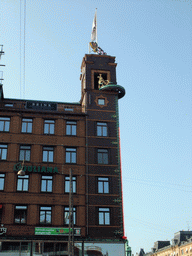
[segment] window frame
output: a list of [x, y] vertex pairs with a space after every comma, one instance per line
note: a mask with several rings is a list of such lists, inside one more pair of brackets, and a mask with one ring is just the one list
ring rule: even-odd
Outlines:
[[[68, 212], [68, 216], [69, 214], [69, 206], [64, 206], [64, 225], [69, 226], [69, 215], [68, 217], [66, 216]], [[73, 218], [73, 225], [77, 225], [77, 207], [75, 206], [74, 205], [72, 210]]]
[[[0, 144], [0, 161], [6, 161], [7, 159], [8, 145], [6, 144]], [[2, 159], [2, 155], [5, 155], [5, 158]]]
[[[67, 120], [66, 123], [66, 135], [69, 136], [77, 136], [77, 121]], [[75, 130], [76, 131], [73, 131], [73, 127]]]
[[[48, 146], [43, 146], [42, 153], [42, 162], [53, 163], [54, 161], [54, 147]], [[44, 153], [47, 152], [47, 157], [46, 155], [47, 160], [44, 160]], [[52, 157], [52, 162], [50, 159], [49, 161], [50, 155], [51, 151], [53, 156]]]
[[[51, 119], [44, 119], [44, 134], [49, 135], [54, 135], [55, 133], [55, 120]], [[51, 129], [53, 129], [53, 132], [51, 132]], [[52, 127], [54, 128], [51, 128]]]
[[[14, 216], [14, 223], [17, 224], [26, 225], [27, 223], [27, 206], [25, 205], [15, 205]], [[16, 219], [16, 215], [18, 215], [20, 220], [20, 221], [17, 222]], [[23, 217], [25, 221], [23, 222], [22, 223], [22, 219]], [[23, 215], [23, 216], [21, 215], [22, 213]]]
[[109, 164], [109, 150], [105, 148], [98, 148], [97, 151], [97, 164], [105, 165]]
[[[105, 122], [97, 122], [97, 136], [100, 137], [108, 137], [108, 124]], [[99, 130], [100, 128], [100, 132]]]
[[[9, 132], [10, 130], [10, 126], [11, 118], [9, 117], [5, 117], [1, 116], [0, 119], [0, 132]], [[2, 122], [2, 127], [3, 127], [1, 131], [1, 124]], [[8, 128], [5, 127], [8, 125]]]
[[[0, 191], [4, 191], [5, 185], [5, 173], [0, 173], [0, 187]], [[2, 183], [2, 186], [1, 185]], [[2, 187], [2, 190], [1, 188]]]
[[[31, 145], [20, 145], [19, 152], [19, 161], [21, 161], [30, 162], [31, 158]], [[23, 155], [24, 154], [22, 157], [22, 151], [24, 152]], [[25, 154], [29, 154], [29, 156], [27, 155]]]
[[[77, 148], [73, 147], [75, 148], [71, 147], [66, 147], [65, 150], [65, 163], [68, 164], [77, 164]], [[75, 154], [75, 163], [73, 160], [73, 154]], [[69, 155], [70, 160], [68, 161], [67, 162], [68, 156]]]
[[32, 133], [33, 127], [33, 119], [31, 118], [22, 118], [22, 120], [21, 133]]
[[[17, 192], [28, 192], [29, 188], [29, 175], [19, 176], [18, 174], [17, 179]], [[21, 189], [18, 188], [21, 186]], [[25, 190], [25, 186], [27, 187]]]
[[[52, 223], [52, 206], [40, 206], [39, 209], [39, 221], [40, 225], [51, 225]], [[45, 216], [45, 220], [43, 221], [41, 221], [41, 212], [44, 212]], [[50, 217], [50, 223], [48, 219], [48, 218]]]
[[98, 101], [97, 102], [99, 106], [105, 106], [106, 105], [105, 100], [105, 98], [98, 98]]
[[[73, 189], [72, 193], [75, 194], [77, 193], [77, 177], [76, 176], [72, 176], [72, 191]], [[65, 193], [69, 193], [70, 191], [70, 176], [65, 176]]]
[[98, 221], [99, 225], [107, 226], [111, 225], [111, 212], [110, 208], [106, 207], [99, 207], [98, 210]]
[[[53, 176], [43, 175], [41, 177], [41, 193], [52, 193], [53, 191]], [[50, 185], [48, 184], [51, 183], [51, 191], [49, 188]], [[45, 185], [45, 190], [43, 190], [43, 188]]]
[[110, 184], [109, 177], [97, 177], [97, 193], [100, 194], [109, 194], [110, 192]]

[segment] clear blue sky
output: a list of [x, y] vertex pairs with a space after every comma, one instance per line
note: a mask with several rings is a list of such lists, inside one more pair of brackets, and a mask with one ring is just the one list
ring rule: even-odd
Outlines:
[[156, 240], [171, 240], [174, 233], [180, 230], [192, 229], [192, 0], [106, 0], [102, 1], [90, 0], [48, 0], [44, 1], [34, 0], [27, 0], [26, 25], [26, 76], [25, 91], [20, 89], [20, 1], [8, 0], [0, 0], [0, 44], [4, 45], [5, 54], [2, 58], [1, 64], [5, 64], [6, 68], [1, 68], [4, 72], [4, 94], [6, 98], [21, 98], [40, 100], [71, 102], [78, 102], [80, 98], [80, 67], [83, 56], [88, 52], [88, 46], [95, 9], [98, 8], [98, 43], [109, 55], [116, 56], [117, 68], [117, 82], [126, 88], [126, 96], [119, 101], [124, 199], [125, 227], [126, 234], [134, 253], [139, 252], [140, 248], [149, 251]]

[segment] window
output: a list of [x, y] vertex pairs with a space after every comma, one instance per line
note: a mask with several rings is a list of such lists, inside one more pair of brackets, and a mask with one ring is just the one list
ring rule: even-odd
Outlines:
[[94, 72], [94, 89], [97, 89], [98, 90], [100, 86], [98, 82], [99, 82], [99, 80], [100, 74], [102, 76], [103, 80], [107, 80], [108, 78], [107, 74], [108, 72], [107, 73], [99, 72]]
[[0, 117], [0, 131], [9, 132], [10, 122], [10, 118], [6, 117]]
[[7, 158], [7, 145], [1, 144], [0, 145], [0, 160], [6, 160]]
[[99, 208], [99, 225], [110, 225], [110, 209], [108, 208]]
[[19, 161], [24, 161], [22, 160], [26, 161], [30, 161], [31, 146], [23, 146], [25, 145], [21, 146], [20, 147]]
[[44, 134], [54, 134], [55, 122], [54, 120], [44, 120]]
[[5, 178], [5, 174], [0, 174], [0, 191], [4, 190], [4, 184]]
[[44, 206], [40, 207], [40, 224], [51, 224], [51, 207], [47, 207]]
[[[70, 191], [70, 178], [71, 177], [67, 176], [65, 178], [65, 193], [69, 193]], [[72, 178], [72, 192], [75, 193], [76, 193], [76, 178], [74, 175]]]
[[17, 191], [28, 191], [29, 177], [29, 175], [24, 175], [26, 176], [18, 176], [17, 181]]
[[53, 179], [52, 181], [53, 177], [51, 176], [42, 176], [41, 183], [41, 192], [52, 192], [52, 185]]
[[15, 206], [15, 223], [20, 224], [26, 224], [27, 218], [27, 206]]
[[72, 164], [76, 163], [76, 148], [66, 148], [66, 163], [74, 163]]
[[43, 162], [53, 162], [54, 154], [54, 148], [52, 147], [43, 147]]
[[[69, 211], [69, 207], [64, 207], [64, 223], [65, 225], [69, 225], [69, 218], [70, 220]], [[72, 209], [73, 213], [72, 212], [73, 219], [72, 219], [74, 226], [76, 223], [76, 207], [73, 207], [73, 211]]]
[[32, 125], [33, 119], [25, 118], [23, 118], [22, 121], [22, 128], [21, 132], [26, 133], [32, 133]]
[[75, 121], [66, 121], [66, 135], [71, 135], [75, 136], [76, 134], [77, 122]]
[[105, 99], [103, 98], [98, 98], [98, 105], [105, 105]]
[[103, 177], [98, 177], [98, 193], [109, 193], [109, 178]]
[[97, 122], [97, 136], [107, 136], [107, 123]]
[[108, 150], [106, 149], [98, 149], [97, 154], [98, 160], [98, 164], [108, 164]]

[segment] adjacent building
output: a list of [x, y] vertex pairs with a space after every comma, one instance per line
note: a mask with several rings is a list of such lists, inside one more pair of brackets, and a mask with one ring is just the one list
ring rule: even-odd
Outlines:
[[[121, 175], [118, 100], [124, 96], [125, 92], [124, 88], [118, 85], [116, 79], [116, 68], [115, 57], [107, 55], [86, 54], [83, 59], [81, 67], [81, 98], [79, 103], [52, 102], [35, 100], [10, 99], [4, 97], [2, 86], [0, 84], [0, 226], [0, 256], [8, 255], [68, 255], [69, 227], [70, 223], [74, 233], [75, 255], [95, 255], [108, 256], [125, 255], [125, 242], [123, 221], [122, 180]], [[69, 197], [70, 185], [72, 185], [72, 198]], [[72, 205], [72, 215], [70, 220], [70, 201]], [[24, 171], [24, 175], [17, 175], [20, 170]]]
[[192, 231], [180, 231], [176, 233], [175, 232], [172, 242], [168, 241], [159, 241], [155, 242], [151, 252], [144, 254], [147, 256], [191, 256], [192, 254]]

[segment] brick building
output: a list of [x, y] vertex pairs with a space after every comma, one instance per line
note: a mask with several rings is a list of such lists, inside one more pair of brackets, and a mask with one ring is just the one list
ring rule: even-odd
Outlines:
[[[79, 103], [50, 102], [4, 98], [2, 84], [0, 88], [0, 221], [1, 226], [0, 233], [0, 256], [8, 255], [67, 255], [69, 234], [69, 209], [70, 171], [72, 169], [73, 207], [73, 217], [75, 248], [75, 255], [117, 255], [116, 249], [120, 255], [125, 255], [125, 242], [124, 237], [122, 194], [121, 179], [118, 110], [118, 100], [125, 95], [125, 89], [116, 83], [116, 68], [115, 57], [104, 55], [86, 54], [83, 59], [81, 67], [81, 98]], [[24, 176], [18, 175], [20, 168], [24, 171]]]

